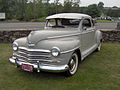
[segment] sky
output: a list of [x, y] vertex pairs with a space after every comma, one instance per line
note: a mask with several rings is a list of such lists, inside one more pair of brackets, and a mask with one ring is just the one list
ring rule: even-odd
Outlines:
[[[99, 2], [103, 2], [105, 7], [111, 7], [115, 6], [120, 7], [120, 0], [81, 0], [81, 4], [79, 5], [83, 6], [87, 6], [91, 4], [98, 4]], [[60, 0], [58, 1], [63, 2], [65, 0]], [[54, 0], [51, 0], [52, 3]]]
[[81, 0], [81, 6], [88, 6], [90, 4], [95, 4], [93, 3], [98, 4], [99, 2], [103, 2], [105, 7], [111, 7], [115, 6], [120, 7], [120, 0]]

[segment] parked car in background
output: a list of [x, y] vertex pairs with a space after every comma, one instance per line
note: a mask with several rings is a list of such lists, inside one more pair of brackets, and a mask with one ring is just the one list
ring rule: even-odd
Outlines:
[[49, 16], [46, 19], [45, 30], [41, 30], [33, 31], [27, 36], [29, 37], [25, 37], [15, 40], [13, 43], [13, 55], [9, 60], [10, 62], [15, 64], [16, 66], [21, 68], [22, 70], [32, 72], [35, 70], [37, 70], [37, 72], [43, 71], [58, 72], [65, 72], [67, 76], [71, 76], [75, 74], [78, 68], [79, 63], [84, 60], [85, 56], [86, 57], [94, 51], [100, 51], [102, 38], [102, 35], [100, 31], [95, 29], [94, 22], [91, 17], [91, 16], [85, 14], [73, 13], [60, 13], [62, 14], [57, 14]]
[[113, 20], [112, 17], [108, 16], [103, 16], [105, 17], [100, 16], [102, 17], [97, 17], [97, 20], [107, 20], [112, 21]]

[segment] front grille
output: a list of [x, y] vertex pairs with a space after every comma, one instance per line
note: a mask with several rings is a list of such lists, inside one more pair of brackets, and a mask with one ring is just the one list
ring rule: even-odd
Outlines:
[[24, 60], [24, 61], [34, 64], [32, 63], [37, 63], [37, 61], [44, 62], [50, 62], [51, 58], [51, 56], [50, 52], [49, 52], [45, 50], [40, 50], [34, 49], [33, 51], [33, 49], [19, 48], [18, 53], [16, 57], [20, 60]]

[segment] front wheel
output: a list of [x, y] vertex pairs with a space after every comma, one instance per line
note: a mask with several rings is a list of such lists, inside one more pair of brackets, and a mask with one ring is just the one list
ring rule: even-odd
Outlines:
[[78, 62], [78, 57], [77, 53], [73, 53], [70, 60], [68, 64], [69, 68], [67, 72], [66, 70], [66, 75], [69, 76], [71, 76], [75, 74], [78, 68], [79, 60]]

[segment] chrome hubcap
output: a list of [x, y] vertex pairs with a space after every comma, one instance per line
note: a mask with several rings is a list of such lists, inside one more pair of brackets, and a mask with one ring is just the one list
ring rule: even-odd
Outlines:
[[78, 56], [75, 54], [74, 53], [69, 63], [69, 67], [70, 69], [69, 70], [71, 74], [74, 74], [76, 72], [78, 65]]
[[72, 59], [70, 62], [70, 67], [71, 71], [73, 71], [75, 67], [75, 61]]

